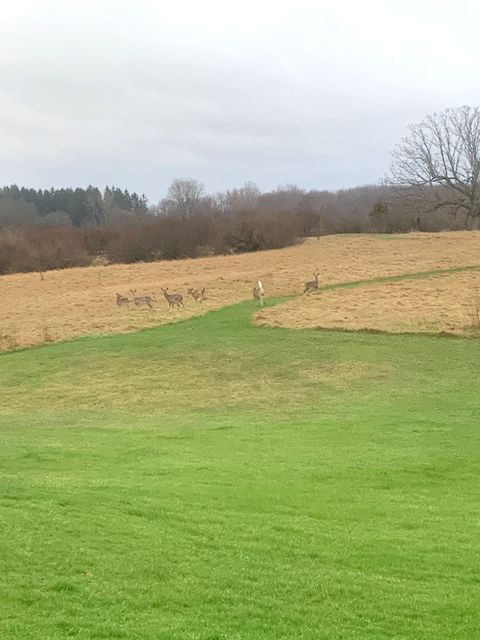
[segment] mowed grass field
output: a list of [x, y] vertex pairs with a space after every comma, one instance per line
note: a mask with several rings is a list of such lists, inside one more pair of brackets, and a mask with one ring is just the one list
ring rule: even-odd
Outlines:
[[253, 322], [254, 302], [245, 302], [192, 319], [135, 333], [89, 338], [0, 355], [0, 562], [0, 638], [7, 640], [113, 639], [190, 640], [250, 639], [367, 640], [471, 639], [480, 637], [480, 488], [478, 369], [480, 344], [477, 340], [257, 327]]
[[[326, 236], [319, 239], [310, 239], [294, 247], [261, 253], [130, 265], [117, 265], [47, 272], [43, 282], [38, 274], [19, 274], [0, 277], [0, 351], [63, 340], [85, 335], [126, 332], [183, 319], [250, 298], [252, 286], [260, 278], [269, 296], [291, 295], [302, 291], [304, 281], [313, 279], [312, 273], [319, 271], [321, 284], [325, 286], [341, 283], [434, 270], [480, 265], [480, 232], [450, 232], [441, 234], [365, 235]], [[115, 294], [129, 295], [130, 289], [136, 289], [139, 295], [153, 293], [157, 301], [155, 310], [118, 308], [115, 303]], [[185, 310], [170, 312], [161, 290], [162, 286], [185, 295]], [[197, 304], [185, 294], [189, 287], [207, 287], [207, 300], [202, 304]], [[364, 307], [360, 306], [354, 314], [361, 317]]]

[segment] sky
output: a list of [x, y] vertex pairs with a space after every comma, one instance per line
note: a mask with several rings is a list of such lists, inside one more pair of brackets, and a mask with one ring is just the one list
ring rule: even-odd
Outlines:
[[16, 184], [41, 188], [111, 184], [147, 195], [153, 203], [163, 197], [171, 181], [178, 176], [200, 179], [209, 193], [240, 186], [247, 181], [256, 182], [263, 191], [291, 183], [307, 189], [337, 189], [379, 182], [388, 171], [391, 150], [407, 132], [407, 126], [449, 106], [480, 105], [480, 78], [477, 71], [480, 58], [480, 2], [432, 0], [295, 1], [245, 0], [241, 2], [218, 1], [90, 0], [0, 0], [0, 184]]

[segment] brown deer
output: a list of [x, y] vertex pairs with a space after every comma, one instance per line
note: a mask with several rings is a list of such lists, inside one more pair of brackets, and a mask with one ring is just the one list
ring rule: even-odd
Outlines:
[[319, 272], [313, 274], [315, 279], [312, 281], [305, 282], [304, 289], [304, 293], [308, 291], [317, 290], [319, 289]]
[[169, 293], [167, 288], [162, 288], [162, 291], [165, 297], [169, 304], [169, 309], [173, 309], [176, 304], [177, 308], [184, 307], [183, 299], [183, 295], [179, 293]]
[[142, 306], [143, 305], [147, 306], [151, 309], [155, 308], [154, 307], [153, 305], [154, 301], [154, 297], [149, 295], [139, 296], [136, 295], [136, 290], [130, 290], [132, 295], [133, 303], [138, 307]]
[[118, 293], [116, 293], [116, 303], [118, 307], [127, 306], [129, 306], [130, 303], [130, 299]]
[[201, 302], [206, 299], [205, 298], [205, 293], [206, 291], [205, 287], [201, 289], [197, 289], [189, 288], [187, 293], [197, 302]]
[[262, 307], [264, 303], [263, 298], [265, 297], [266, 293], [264, 289], [260, 280], [259, 280], [256, 285], [252, 290], [252, 292], [254, 300], [259, 300], [261, 305]]

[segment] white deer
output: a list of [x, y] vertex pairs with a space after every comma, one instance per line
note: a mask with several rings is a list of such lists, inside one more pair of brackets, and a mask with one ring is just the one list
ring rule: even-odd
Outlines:
[[252, 292], [254, 300], [259, 300], [261, 305], [262, 307], [264, 303], [263, 299], [266, 295], [266, 293], [264, 289], [260, 280], [258, 280], [256, 285], [252, 290]]

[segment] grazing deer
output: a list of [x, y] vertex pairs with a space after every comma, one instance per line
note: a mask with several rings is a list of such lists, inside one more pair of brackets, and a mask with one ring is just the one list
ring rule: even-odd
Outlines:
[[116, 293], [116, 303], [118, 307], [125, 306], [129, 306], [130, 302], [130, 299], [118, 293]]
[[136, 294], [136, 290], [130, 290], [132, 295], [132, 297], [134, 304], [138, 307], [144, 305], [148, 306], [151, 309], [155, 308], [153, 306], [154, 301], [153, 294], [151, 297], [150, 295], [138, 296]]
[[259, 280], [256, 285], [252, 290], [252, 292], [254, 300], [260, 300], [260, 303], [262, 307], [264, 303], [263, 298], [264, 298], [266, 294], [264, 289], [260, 280]]
[[196, 302], [200, 302], [201, 303], [204, 299], [205, 301], [205, 294], [206, 290], [205, 288], [199, 289], [188, 288], [188, 293]]
[[314, 275], [315, 280], [306, 282], [305, 281], [304, 289], [304, 293], [308, 291], [317, 290], [319, 289], [319, 273], [314, 273]]
[[169, 309], [173, 309], [176, 304], [177, 308], [184, 307], [183, 299], [183, 295], [179, 293], [169, 293], [167, 289], [162, 288], [163, 293], [165, 297], [169, 304]]

